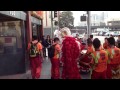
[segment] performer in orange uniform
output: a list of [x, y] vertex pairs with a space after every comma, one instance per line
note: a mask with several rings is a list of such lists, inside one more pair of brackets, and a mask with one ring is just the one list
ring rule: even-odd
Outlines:
[[108, 42], [108, 38], [105, 38], [105, 42], [103, 43], [103, 47], [104, 49], [108, 49], [109, 47]]
[[[35, 79], [39, 79], [40, 78], [41, 68], [41, 59], [43, 58], [42, 50], [42, 46], [41, 43], [39, 43], [36, 36], [34, 36], [32, 42], [28, 44], [28, 50], [30, 55], [31, 53], [30, 58], [30, 62], [31, 70], [32, 78]], [[33, 50], [33, 56], [31, 52], [30, 54], [30, 52], [32, 48], [31, 47], [33, 43], [36, 47], [35, 49], [37, 50]], [[41, 53], [42, 58], [40, 56]]]
[[88, 44], [87, 48], [87, 52], [86, 53], [82, 53], [84, 54], [80, 57], [81, 61], [80, 59], [80, 64], [90, 63], [91, 58], [89, 58], [91, 53], [92, 53], [94, 52], [94, 48], [92, 42], [92, 41], [89, 37], [87, 40], [87, 46]]
[[89, 38], [87, 41], [88, 45], [87, 52], [87, 54], [91, 54], [94, 50], [93, 43], [91, 39]]
[[108, 56], [106, 51], [102, 50], [100, 50], [100, 44], [101, 46], [100, 41], [99, 39], [94, 39], [93, 41], [93, 45], [95, 49], [95, 51], [91, 54], [93, 58], [92, 63], [91, 61], [92, 65], [92, 70], [93, 68], [92, 72], [91, 79], [106, 79], [106, 74], [107, 66]]
[[107, 78], [110, 79], [115, 78], [120, 79], [120, 49], [116, 47], [115, 46], [115, 41], [114, 37], [110, 37], [108, 40], [108, 43], [110, 47], [111, 48], [107, 49], [107, 51], [109, 58], [107, 72]]
[[77, 43], [77, 40], [73, 37], [71, 35], [70, 29], [66, 27], [61, 29], [61, 34], [64, 39], [62, 43], [62, 59], [61, 59], [63, 63], [63, 67], [62, 76], [63, 79], [80, 79], [81, 78], [79, 73], [79, 69], [77, 63], [78, 57], [79, 59], [80, 51], [80, 45], [78, 41]]
[[90, 65], [89, 65], [92, 59], [91, 54], [92, 52], [93, 54], [94, 50], [92, 43], [92, 41], [89, 37], [87, 40], [87, 46], [88, 44], [87, 48], [87, 52], [85, 53], [86, 52], [81, 52], [80, 60], [79, 63], [81, 72], [82, 70], [87, 71], [91, 70], [90, 69]]
[[51, 72], [51, 78], [54, 79], [60, 79], [60, 63], [59, 56], [61, 49], [60, 45], [59, 44], [59, 38], [54, 38], [54, 44], [52, 45], [55, 45], [55, 51], [54, 56], [51, 60], [52, 67]]

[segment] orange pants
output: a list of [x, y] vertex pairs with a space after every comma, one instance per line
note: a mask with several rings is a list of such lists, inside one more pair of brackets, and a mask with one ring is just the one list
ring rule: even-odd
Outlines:
[[31, 70], [32, 77], [33, 79], [37, 79], [40, 78], [41, 70], [41, 59], [38, 57], [33, 57], [35, 58], [30, 58], [30, 62]]
[[102, 72], [99, 72], [93, 71], [91, 77], [91, 79], [107, 79], [106, 75], [106, 71]]
[[52, 58], [51, 61], [52, 66], [51, 71], [51, 78], [56, 79], [60, 79], [60, 63], [59, 59]]

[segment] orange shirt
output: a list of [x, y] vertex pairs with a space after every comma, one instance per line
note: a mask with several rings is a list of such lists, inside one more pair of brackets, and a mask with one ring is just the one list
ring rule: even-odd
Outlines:
[[102, 44], [100, 47], [100, 50], [103, 50]]
[[[31, 42], [33, 43], [37, 43], [38, 42], [37, 47], [38, 52], [39, 51], [42, 50], [42, 44], [37, 41], [38, 40], [35, 40]], [[31, 45], [31, 43], [29, 43], [28, 46], [28, 51], [30, 49]]]
[[108, 63], [111, 64], [120, 64], [120, 49], [116, 47], [112, 48], [107, 49], [108, 54], [109, 58], [109, 59]]
[[92, 63], [94, 67], [94, 70], [97, 72], [102, 72], [106, 70], [107, 68], [108, 55], [106, 51], [102, 50], [98, 51], [96, 51], [92, 53], [92, 57], [93, 57]]
[[109, 47], [107, 43], [103, 43], [103, 48], [105, 49], [109, 49]]
[[88, 46], [87, 53], [87, 54], [95, 52], [94, 51], [94, 47], [92, 46]]
[[57, 58], [58, 59], [59, 58], [59, 54], [61, 50], [61, 48], [59, 44], [56, 44], [55, 47], [55, 54], [53, 55], [56, 55], [52, 58]]

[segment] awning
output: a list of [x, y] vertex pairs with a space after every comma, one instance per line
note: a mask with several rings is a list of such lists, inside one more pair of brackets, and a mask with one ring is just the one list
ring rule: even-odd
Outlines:
[[17, 19], [26, 20], [26, 13], [22, 11], [0, 11], [0, 14], [6, 15]]
[[38, 19], [32, 16], [31, 17], [31, 22], [35, 24], [42, 25], [42, 23], [41, 19]]

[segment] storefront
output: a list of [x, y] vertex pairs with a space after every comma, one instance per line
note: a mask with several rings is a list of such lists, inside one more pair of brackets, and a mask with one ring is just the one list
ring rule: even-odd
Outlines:
[[25, 13], [22, 11], [0, 11], [0, 76], [3, 75], [9, 75], [23, 73], [25, 72], [25, 49], [26, 45], [25, 32], [25, 25], [26, 17], [26, 13]]
[[42, 19], [38, 19], [32, 16], [31, 17], [31, 22], [32, 26], [31, 24], [32, 28], [32, 36], [37, 36], [39, 41], [42, 35]]

